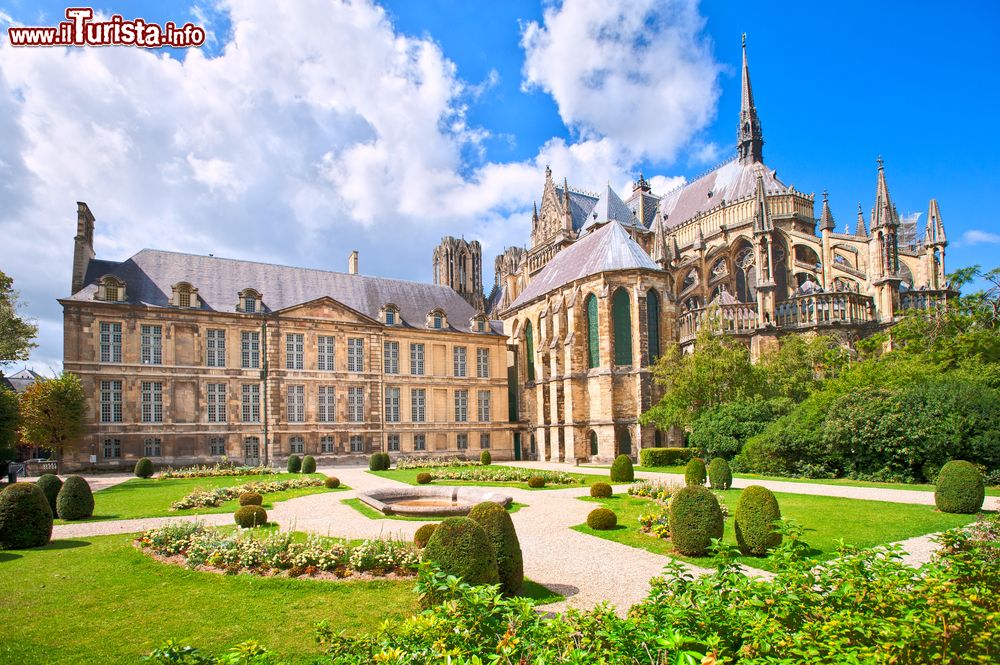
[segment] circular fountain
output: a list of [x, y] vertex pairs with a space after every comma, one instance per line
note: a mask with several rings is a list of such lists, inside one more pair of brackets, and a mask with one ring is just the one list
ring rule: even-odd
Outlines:
[[495, 491], [476, 487], [443, 487], [413, 487], [377, 489], [358, 494], [357, 498], [367, 505], [387, 515], [439, 517], [467, 515], [475, 504], [491, 501], [507, 507], [512, 503], [512, 497]]

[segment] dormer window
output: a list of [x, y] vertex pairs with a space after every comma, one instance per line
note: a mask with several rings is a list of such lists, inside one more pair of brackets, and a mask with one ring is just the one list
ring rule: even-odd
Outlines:
[[471, 319], [470, 320], [470, 331], [482, 333], [488, 331], [488, 322], [485, 314], [478, 314]]
[[184, 308], [196, 308], [200, 307], [200, 302], [197, 295], [197, 289], [187, 282], [180, 282], [172, 286], [172, 293], [171, 304], [177, 307]]
[[427, 321], [427, 327], [432, 329], [439, 330], [447, 328], [448, 324], [444, 311], [440, 309], [434, 309], [428, 314]]
[[97, 293], [95, 295], [96, 299], [108, 302], [120, 302], [125, 300], [125, 283], [116, 277], [111, 275], [107, 275], [99, 280]]
[[262, 295], [256, 290], [248, 287], [239, 293], [239, 302], [236, 310], [244, 313], [256, 313], [262, 311]]
[[399, 310], [396, 305], [389, 303], [384, 306], [381, 310], [381, 316], [383, 323], [387, 326], [395, 326], [400, 324], [401, 320], [399, 316]]

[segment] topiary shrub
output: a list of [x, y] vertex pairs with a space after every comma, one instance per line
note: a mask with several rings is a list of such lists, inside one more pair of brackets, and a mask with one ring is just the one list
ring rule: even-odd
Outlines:
[[430, 538], [439, 525], [435, 523], [431, 524], [425, 524], [418, 528], [414, 536], [414, 544], [419, 548], [425, 548]]
[[21, 549], [44, 546], [50, 542], [53, 525], [53, 514], [45, 494], [39, 486], [33, 483], [18, 482], [7, 486], [0, 494], [0, 549]]
[[290, 473], [300, 473], [302, 466], [302, 462], [300, 457], [296, 453], [289, 456], [287, 463], [287, 471]]
[[634, 482], [634, 468], [631, 459], [626, 455], [619, 455], [614, 461], [611, 467], [610, 474], [610, 478], [612, 482]]
[[266, 524], [268, 519], [266, 511], [260, 505], [247, 505], [241, 507], [234, 512], [234, 521], [242, 528], [252, 528]]
[[323, 481], [327, 489], [335, 489], [340, 486], [340, 482], [339, 478], [330, 476]]
[[148, 457], [143, 457], [137, 461], [134, 469], [134, 473], [136, 477], [147, 479], [153, 476], [154, 470], [152, 461]]
[[485, 466], [486, 465], [490, 465], [492, 462], [491, 453], [487, 450], [483, 450], [480, 455], [480, 464]]
[[708, 466], [707, 472], [710, 484], [712, 489], [721, 490], [725, 490], [731, 487], [733, 478], [731, 469], [727, 461], [721, 457], [713, 458]]
[[724, 519], [721, 507], [715, 495], [707, 487], [694, 485], [682, 489], [671, 499], [669, 521], [671, 537], [674, 546], [680, 553], [691, 556], [704, 556], [713, 538], [722, 538]]
[[646, 467], [654, 467], [673, 466], [678, 464], [685, 463], [695, 455], [696, 448], [674, 447], [666, 447], [664, 448], [649, 448], [641, 449], [639, 453], [641, 466]]
[[432, 475], [426, 472], [422, 472], [417, 474], [416, 479], [418, 484], [424, 485], [425, 484], [429, 484], [433, 479]]
[[316, 461], [314, 457], [310, 455], [306, 455], [302, 460], [301, 472], [305, 474], [311, 474], [316, 472]]
[[600, 482], [596, 482], [590, 488], [590, 497], [605, 498], [611, 497], [613, 493], [612, 488], [608, 483]]
[[63, 484], [62, 480], [55, 474], [45, 474], [40, 476], [36, 484], [42, 491], [49, 503], [53, 516], [57, 511], [57, 496]]
[[391, 465], [391, 459], [388, 453], [380, 452], [376, 452], [371, 455], [369, 459], [369, 469], [373, 471], [381, 471], [388, 470]]
[[974, 513], [980, 510], [983, 504], [985, 495], [985, 484], [982, 474], [977, 467], [968, 461], [958, 460], [953, 460], [946, 463], [938, 473], [935, 491], [935, 504], [940, 511], [949, 513], [968, 514]]
[[537, 489], [545, 486], [545, 478], [538, 476], [533, 476], [528, 479], [527, 483], [528, 487]]
[[691, 459], [686, 466], [685, 471], [685, 481], [688, 486], [704, 486], [706, 479], [706, 467], [704, 461], [700, 458], [695, 458]]
[[587, 525], [594, 530], [609, 530], [614, 529], [617, 525], [617, 517], [615, 513], [609, 509], [605, 508], [598, 508], [589, 513], [587, 519]]
[[467, 516], [482, 526], [493, 546], [496, 557], [499, 580], [504, 593], [510, 596], [514, 596], [520, 593], [524, 580], [523, 557], [518, 537], [510, 515], [504, 507], [494, 502], [488, 501], [475, 505]]
[[263, 498], [261, 494], [254, 492], [245, 492], [239, 496], [239, 505], [242, 506], [252, 506], [250, 505], [262, 506]]
[[92, 491], [86, 480], [80, 476], [74, 474], [66, 479], [57, 497], [57, 513], [60, 518], [66, 520], [74, 520], [88, 518], [93, 515], [95, 503]]
[[496, 555], [492, 544], [486, 532], [479, 523], [467, 517], [451, 517], [443, 520], [433, 532], [422, 552], [422, 559], [436, 564], [445, 573], [457, 576], [470, 585], [497, 584], [499, 579]]
[[734, 513], [734, 527], [737, 544], [743, 555], [765, 556], [768, 550], [777, 546], [782, 541], [782, 535], [775, 530], [774, 522], [781, 518], [778, 502], [771, 491], [761, 486], [752, 485], [742, 491]]

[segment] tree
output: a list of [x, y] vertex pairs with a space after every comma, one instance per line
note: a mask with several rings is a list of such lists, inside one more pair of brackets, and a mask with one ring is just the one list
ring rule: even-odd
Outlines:
[[14, 458], [15, 447], [18, 439], [17, 431], [20, 423], [18, 398], [15, 392], [0, 387], [0, 469], [4, 468], [8, 462]]
[[13, 279], [0, 271], [0, 366], [9, 362], [28, 359], [29, 354], [31, 349], [37, 346], [32, 340], [36, 337], [38, 330], [37, 325], [30, 323], [18, 315], [19, 301], [19, 293], [13, 289]]
[[826, 335], [789, 335], [781, 338], [777, 350], [763, 355], [757, 368], [761, 372], [762, 397], [787, 399], [793, 403], [799, 403], [820, 386], [824, 380], [837, 376], [848, 366], [849, 352], [836, 338]]
[[58, 378], [34, 383], [21, 395], [20, 404], [22, 425], [20, 431], [22, 439], [26, 443], [56, 452], [66, 448], [72, 448], [76, 440], [82, 434], [87, 408], [87, 401], [79, 378], [71, 373], [64, 373]]

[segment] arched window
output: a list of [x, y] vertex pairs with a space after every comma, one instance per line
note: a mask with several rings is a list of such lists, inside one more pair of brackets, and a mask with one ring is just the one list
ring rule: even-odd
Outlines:
[[106, 275], [100, 280], [96, 298], [108, 302], [117, 302], [125, 299], [125, 283], [112, 275]]
[[525, 348], [527, 367], [527, 377], [528, 381], [535, 381], [534, 354], [534, 349], [531, 320], [525, 322], [524, 334], [525, 338]]
[[237, 310], [246, 313], [255, 313], [261, 311], [262, 296], [259, 292], [252, 288], [247, 288], [239, 293], [239, 298]]
[[647, 293], [646, 300], [647, 322], [648, 364], [652, 365], [660, 355], [660, 336], [659, 332], [660, 310], [659, 299], [654, 289], [650, 289]]
[[197, 294], [198, 290], [187, 282], [180, 282], [172, 286], [172, 295], [171, 304], [178, 307], [185, 308], [195, 308], [199, 307], [199, 302]]
[[595, 431], [590, 431], [589, 437], [590, 455], [594, 456], [598, 455], [598, 439], [597, 435]]
[[736, 296], [740, 302], [751, 303], [756, 301], [756, 283], [757, 279], [755, 263], [755, 256], [753, 248], [747, 245], [737, 253], [735, 261], [736, 271]]
[[614, 350], [614, 364], [619, 365], [632, 365], [631, 326], [630, 303], [627, 291], [623, 288], [619, 288], [614, 294], [612, 300], [612, 315]]
[[589, 294], [585, 301], [585, 306], [587, 321], [587, 340], [588, 368], [594, 368], [598, 367], [600, 363], [599, 352], [599, 339], [598, 322], [597, 299], [593, 294]]

